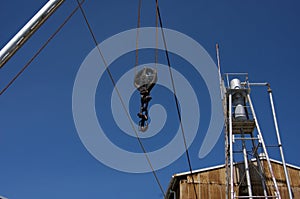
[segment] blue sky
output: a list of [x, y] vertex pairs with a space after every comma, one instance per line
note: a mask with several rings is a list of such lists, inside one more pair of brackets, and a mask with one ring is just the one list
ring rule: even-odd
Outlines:
[[[152, 173], [136, 174], [121, 172], [106, 166], [93, 157], [86, 149], [79, 138], [72, 116], [72, 91], [76, 75], [82, 62], [93, 48], [94, 44], [81, 14], [77, 12], [69, 22], [6, 93], [0, 96], [0, 119], [1, 123], [0, 140], [0, 195], [15, 199], [24, 198], [36, 199], [65, 198], [162, 198], [162, 194], [154, 178]], [[299, 12], [300, 4], [297, 0], [279, 1], [200, 1], [196, 0], [184, 1], [175, 0], [169, 1], [160, 1], [161, 16], [165, 27], [184, 33], [200, 43], [215, 61], [215, 43], [220, 43], [222, 72], [248, 72], [251, 82], [269, 82], [272, 86], [286, 161], [299, 167], [300, 163], [297, 152], [300, 150], [298, 142], [300, 125], [298, 120], [300, 108], [298, 87], [299, 63], [298, 58], [300, 41]], [[99, 43], [124, 30], [136, 28], [138, 0], [126, 1], [122, 0], [110, 1], [87, 1], [83, 6]], [[197, 96], [200, 102], [201, 112], [201, 119], [199, 131], [189, 150], [193, 169], [197, 169], [224, 163], [224, 141], [222, 135], [209, 155], [202, 159], [197, 158], [209, 121], [210, 113], [208, 107], [210, 103], [206, 86], [201, 78], [195, 75], [186, 62], [172, 54], [171, 61], [198, 90]], [[58, 10], [17, 53], [0, 71], [0, 86], [3, 87], [48, 38], [76, 6], [76, 1], [67, 0]], [[0, 15], [1, 19], [0, 44], [1, 48], [46, 1], [42, 0], [11, 0], [2, 2]], [[152, 90], [153, 99], [150, 103], [160, 103], [168, 108], [168, 128], [163, 135], [143, 140], [147, 149], [156, 150], [169, 141], [174, 135], [174, 130], [178, 128], [175, 106], [169, 93], [162, 88], [158, 86]], [[259, 88], [252, 91], [254, 104], [267, 144], [273, 145], [275, 137], [266, 89]], [[115, 125], [111, 120], [111, 112], [105, 107], [112, 88], [108, 78], [104, 77], [98, 86], [96, 96], [96, 107], [99, 117], [106, 117], [102, 122], [106, 129], [115, 130]], [[165, 191], [172, 175], [189, 169], [185, 155], [170, 165], [156, 172]], [[122, 57], [112, 65], [112, 71], [116, 79], [125, 71], [132, 69], [135, 61], [134, 51]], [[114, 143], [131, 151], [140, 152], [139, 144], [116, 130], [107, 135]], [[143, 0], [141, 26], [155, 26], [155, 2]], [[131, 99], [130, 112], [134, 121], [139, 105], [139, 97], [136, 92]], [[153, 62], [153, 51], [143, 51], [140, 55], [140, 63]], [[279, 159], [277, 150], [270, 149], [270, 156], [275, 159]], [[160, 52], [160, 63], [167, 64], [161, 51]]]

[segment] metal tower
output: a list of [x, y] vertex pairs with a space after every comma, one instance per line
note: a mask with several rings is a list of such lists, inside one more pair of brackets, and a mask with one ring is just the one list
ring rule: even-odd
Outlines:
[[[250, 95], [250, 87], [257, 86], [267, 86], [271, 105], [276, 133], [287, 184], [290, 199], [292, 199], [292, 194], [280, 139], [276, 116], [272, 96], [272, 91], [268, 83], [251, 83], [249, 82], [247, 73], [226, 73], [220, 80], [225, 120], [225, 155], [226, 177], [226, 197], [231, 199], [240, 198], [275, 198], [279, 199], [281, 198], [278, 186], [272, 167], [265, 142], [264, 143], [263, 135], [254, 108]], [[268, 173], [268, 186], [267, 184], [266, 173]], [[267, 189], [272, 185], [272, 189]]]

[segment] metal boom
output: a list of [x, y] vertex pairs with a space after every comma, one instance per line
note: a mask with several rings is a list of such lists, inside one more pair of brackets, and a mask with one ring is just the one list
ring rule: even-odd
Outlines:
[[21, 48], [24, 43], [33, 35], [44, 22], [48, 19], [65, 0], [49, 0], [34, 16], [30, 19], [8, 43], [1, 49], [0, 54], [0, 68], [2, 68], [7, 61], [15, 54], [17, 50]]

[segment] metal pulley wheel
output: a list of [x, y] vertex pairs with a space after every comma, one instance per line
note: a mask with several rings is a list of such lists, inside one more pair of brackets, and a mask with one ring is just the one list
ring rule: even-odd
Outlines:
[[134, 86], [140, 91], [145, 88], [150, 92], [150, 91], [153, 87], [157, 81], [157, 72], [155, 69], [146, 67], [136, 73], [134, 80]]

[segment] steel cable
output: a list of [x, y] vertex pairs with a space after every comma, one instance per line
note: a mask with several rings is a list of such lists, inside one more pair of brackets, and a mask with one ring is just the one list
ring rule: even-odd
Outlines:
[[171, 68], [171, 64], [169, 56], [169, 52], [168, 52], [166, 40], [163, 28], [162, 20], [158, 3], [158, 0], [154, 0], [156, 1], [156, 7], [160, 25], [163, 42], [164, 43], [165, 53], [168, 65], [169, 71], [170, 76], [172, 85], [173, 93], [176, 106], [177, 113], [180, 124], [183, 140], [185, 148], [185, 151], [189, 167], [190, 173], [191, 173], [193, 186], [196, 198], [197, 199], [198, 197], [194, 181], [194, 178], [192, 174], [192, 167], [189, 153], [186, 141], [184, 128], [183, 125], [180, 111], [178, 99], [177, 100], [176, 93], [175, 84], [172, 71]]
[[[79, 6], [77, 6], [63, 22], [56, 30], [48, 39], [40, 48], [34, 55], [22, 68], [11, 80], [0, 92], [0, 96], [14, 83], [17, 79], [28, 67], [42, 51], [50, 42], [66, 24], [76, 12], [79, 8]], [[82, 0], [80, 3], [81, 6], [85, 1], [86, 0]]]
[[85, 22], [88, 27], [90, 33], [97, 48], [103, 62], [106, 70], [117, 94], [122, 106], [126, 113], [126, 115], [135, 134], [140, 146], [151, 169], [157, 183], [161, 191], [165, 198], [165, 194], [164, 191], [152, 164], [145, 148], [139, 136], [132, 120], [131, 119], [130, 115], [126, 107], [122, 97], [117, 87], [116, 83], [110, 70], [105, 59], [99, 46], [97, 40], [89, 22], [83, 9], [79, 2], [79, 0], [76, 0], [80, 8], [82, 14], [84, 18]]

